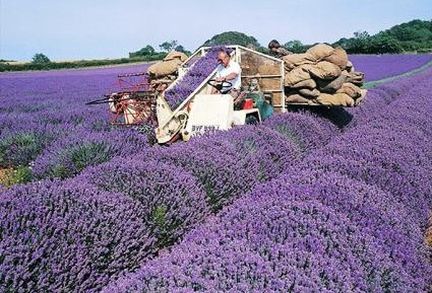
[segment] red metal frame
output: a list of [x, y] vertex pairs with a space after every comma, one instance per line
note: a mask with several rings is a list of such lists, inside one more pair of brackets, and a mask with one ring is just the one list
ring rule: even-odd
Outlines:
[[110, 104], [110, 116], [109, 120], [112, 125], [130, 126], [145, 123], [153, 123], [155, 119], [155, 105], [156, 93], [149, 90], [150, 86], [149, 78], [147, 73], [118, 74], [117, 85], [119, 91], [110, 95], [106, 95], [106, 97], [111, 99], [114, 105]]
[[143, 72], [138, 73], [122, 74], [118, 75], [117, 83], [118, 87], [122, 91], [129, 91], [133, 92], [140, 91], [145, 90], [143, 91], [149, 90], [150, 83], [148, 74], [144, 72]]

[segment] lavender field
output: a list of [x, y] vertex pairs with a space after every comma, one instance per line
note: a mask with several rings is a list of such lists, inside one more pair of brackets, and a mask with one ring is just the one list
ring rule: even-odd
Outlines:
[[366, 81], [375, 81], [390, 77], [399, 75], [416, 69], [427, 64], [432, 61], [432, 54], [384, 54], [382, 55], [350, 55], [350, 59], [357, 70], [365, 73]]
[[[0, 188], [0, 291], [11, 292], [192, 292], [426, 292], [432, 289], [432, 253], [424, 238], [432, 205], [432, 103], [430, 95], [432, 84], [432, 69], [370, 89], [362, 106], [326, 113], [303, 111], [275, 115], [259, 125], [239, 127], [230, 131], [210, 134], [168, 147], [154, 146], [150, 137], [134, 129], [109, 127], [106, 108], [85, 106], [86, 102], [116, 89], [116, 73], [145, 71], [146, 65], [102, 69], [0, 74], [0, 170], [11, 170], [15, 185]], [[365, 72], [367, 80], [376, 80], [415, 69], [430, 61], [431, 54], [396, 61], [389, 57], [351, 56], [356, 69]], [[173, 94], [172, 104], [179, 102]]]

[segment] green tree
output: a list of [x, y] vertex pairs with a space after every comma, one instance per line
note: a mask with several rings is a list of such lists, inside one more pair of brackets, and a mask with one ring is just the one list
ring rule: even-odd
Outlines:
[[366, 31], [356, 31], [358, 32], [354, 32], [354, 38], [348, 51], [352, 50], [356, 51], [360, 53], [369, 53], [368, 46], [369, 41], [370, 43], [370, 36], [368, 32]]
[[304, 46], [301, 41], [297, 40], [291, 40], [293, 41], [289, 41], [283, 45], [286, 49], [294, 53], [302, 53], [306, 51]]
[[145, 56], [150, 56], [155, 54], [156, 53], [154, 48], [150, 45], [147, 45], [147, 46], [135, 52], [128, 53], [130, 58], [134, 57]]
[[373, 54], [409, 52], [428, 52], [432, 51], [432, 21], [413, 20], [409, 22], [394, 26], [389, 29], [380, 32], [372, 36], [370, 36], [367, 32], [361, 31], [354, 33], [354, 37], [350, 38], [342, 38], [333, 45], [340, 45], [349, 53], [373, 53]]
[[259, 43], [253, 36], [249, 36], [243, 33], [234, 31], [228, 31], [214, 36], [203, 44], [204, 46], [227, 45], [240, 45], [246, 47], [255, 49], [259, 50], [263, 47]]
[[45, 55], [41, 53], [38, 53], [33, 56], [32, 61], [33, 64], [46, 64], [51, 62], [49, 58]]
[[174, 49], [178, 44], [177, 40], [173, 40], [171, 41], [166, 41], [159, 45], [160, 49], [166, 52], [168, 52]]
[[378, 54], [391, 53], [399, 53], [403, 52], [403, 49], [399, 41], [391, 37], [386, 35], [383, 35], [378, 37], [372, 38], [367, 49], [368, 53]]
[[181, 45], [177, 45], [174, 49], [175, 51], [182, 52], [186, 52], [185, 48]]

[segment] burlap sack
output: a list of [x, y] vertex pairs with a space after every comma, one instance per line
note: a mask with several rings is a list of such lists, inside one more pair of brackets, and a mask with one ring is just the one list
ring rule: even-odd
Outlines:
[[355, 104], [356, 106], [360, 104], [364, 99], [367, 93], [367, 90], [365, 89], [361, 89], [361, 96], [355, 100]]
[[325, 57], [324, 60], [334, 64], [338, 66], [341, 70], [344, 70], [346, 68], [348, 60], [348, 56], [346, 52], [343, 48], [339, 47], [337, 47], [330, 56]]
[[308, 49], [306, 52], [312, 61], [316, 62], [320, 61], [329, 56], [334, 52], [334, 48], [326, 44], [318, 44]]
[[358, 85], [362, 85], [364, 81], [364, 73], [360, 72], [350, 72], [348, 76], [346, 81]]
[[351, 83], [344, 83], [340, 89], [336, 91], [338, 92], [336, 93], [344, 93], [348, 95], [355, 100], [361, 97], [362, 93], [362, 92], [361, 88]]
[[303, 54], [293, 54], [284, 56], [282, 59], [284, 62], [285, 68], [289, 71], [293, 69], [298, 66], [306, 64], [313, 64], [314, 62], [312, 61], [310, 56], [306, 53], [301, 53]]
[[319, 96], [320, 95], [320, 91], [316, 89], [310, 90], [312, 89], [299, 89], [298, 93], [304, 97], [309, 98], [315, 98]]
[[303, 88], [312, 89], [316, 88], [317, 84], [316, 83], [313, 79], [309, 79], [298, 82], [291, 87], [297, 89]]
[[310, 79], [311, 77], [309, 73], [301, 68], [302, 67], [298, 67], [285, 74], [284, 85], [290, 87], [293, 85], [302, 81]]
[[347, 64], [346, 65], [346, 69], [348, 72], [352, 72], [356, 70], [355, 69], [351, 61], [348, 60]]
[[340, 75], [341, 73], [341, 69], [336, 65], [326, 61], [322, 61], [314, 65], [304, 65], [300, 66], [305, 70], [308, 71], [311, 75], [317, 78], [325, 80], [330, 80], [334, 79]]
[[298, 94], [290, 94], [292, 95], [287, 95], [285, 99], [286, 103], [295, 103], [308, 104], [312, 102], [308, 99]]
[[165, 61], [170, 61], [174, 59], [178, 59], [182, 61], [183, 62], [187, 60], [187, 55], [181, 52], [173, 51], [172, 51], [162, 60]]
[[347, 106], [351, 107], [355, 105], [355, 103], [353, 99], [346, 94], [342, 93], [338, 93], [333, 95], [323, 93], [315, 100], [319, 103], [323, 105], [336, 106]]
[[344, 72], [333, 80], [324, 80], [318, 79], [316, 80], [317, 86], [317, 87], [321, 92], [333, 94], [334, 93], [342, 87], [345, 82], [347, 78], [348, 72]]
[[182, 63], [182, 61], [178, 58], [176, 58], [169, 61], [161, 61], [154, 64], [149, 67], [147, 71], [152, 77], [156, 77], [157, 78], [172, 74], [174, 74]]

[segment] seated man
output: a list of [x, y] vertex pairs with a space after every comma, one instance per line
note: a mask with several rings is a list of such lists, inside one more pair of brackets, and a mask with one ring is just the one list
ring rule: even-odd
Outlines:
[[287, 55], [289, 55], [293, 53], [289, 51], [282, 47], [277, 40], [272, 40], [268, 45], [269, 51], [270, 49], [270, 54], [278, 58], [281, 58]]
[[[215, 80], [222, 83], [226, 81], [231, 83], [233, 85], [228, 87], [228, 83], [223, 83], [224, 87], [222, 89], [224, 93], [228, 93], [232, 95], [234, 99], [237, 98], [240, 92], [241, 82], [241, 68], [238, 63], [231, 59], [230, 55], [224, 51], [220, 51], [217, 56], [219, 64], [216, 70], [216, 76]], [[213, 87], [212, 95], [220, 92]]]

